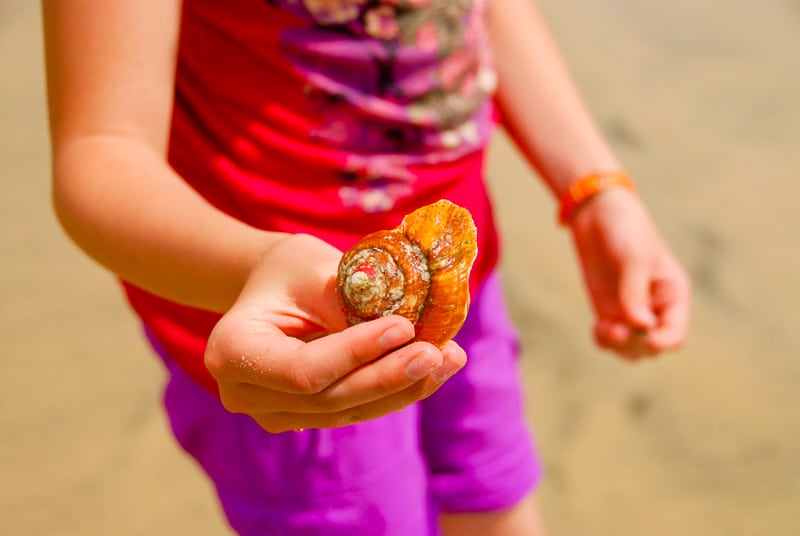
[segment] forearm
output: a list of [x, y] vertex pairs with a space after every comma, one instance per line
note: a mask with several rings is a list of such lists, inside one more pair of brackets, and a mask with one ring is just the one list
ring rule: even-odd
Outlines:
[[188, 305], [221, 312], [227, 310], [236, 298], [253, 266], [269, 246], [282, 238], [283, 234], [264, 232], [245, 225], [211, 206], [169, 168], [160, 154], [144, 143], [121, 134], [95, 134], [77, 137], [62, 143], [54, 151], [54, 179], [53, 200], [58, 217], [67, 233], [83, 250], [101, 264], [124, 279], [157, 295]]
[[587, 110], [536, 5], [533, 0], [495, 0], [491, 5], [489, 25], [499, 78], [497, 99], [505, 127], [529, 162], [539, 173], [554, 194], [559, 197], [573, 180], [592, 172], [618, 169], [620, 165]]

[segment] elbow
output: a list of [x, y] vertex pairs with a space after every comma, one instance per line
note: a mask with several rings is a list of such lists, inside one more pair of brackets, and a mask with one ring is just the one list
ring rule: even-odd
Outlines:
[[51, 207], [54, 214], [59, 225], [69, 238], [78, 245], [80, 245], [77, 230], [79, 226], [77, 223], [80, 219], [76, 209], [75, 196], [71, 187], [69, 173], [65, 172], [60, 164], [58, 156], [54, 154], [51, 172]]
[[56, 163], [54, 161], [51, 173], [51, 194], [50, 196], [51, 208], [61, 229], [71, 236], [70, 230], [71, 226], [71, 221], [70, 208], [65, 196], [64, 187], [64, 180], [57, 171]]
[[51, 174], [51, 207], [58, 224], [69, 239], [86, 254], [93, 258], [97, 259], [96, 244], [96, 235], [99, 230], [98, 211], [102, 209], [92, 192], [90, 177], [91, 173], [81, 162], [85, 155], [71, 154], [67, 151], [54, 152]]

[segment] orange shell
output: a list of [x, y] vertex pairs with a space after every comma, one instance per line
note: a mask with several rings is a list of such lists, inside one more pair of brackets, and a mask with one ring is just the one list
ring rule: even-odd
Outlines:
[[366, 236], [343, 255], [339, 265], [337, 287], [340, 303], [349, 323], [354, 324], [392, 314], [404, 316], [415, 324], [417, 340], [427, 341], [441, 347], [456, 334], [464, 323], [469, 306], [469, 275], [477, 253], [477, 231], [469, 211], [446, 200], [442, 200], [417, 210], [406, 216], [398, 227], [389, 231], [379, 231]]

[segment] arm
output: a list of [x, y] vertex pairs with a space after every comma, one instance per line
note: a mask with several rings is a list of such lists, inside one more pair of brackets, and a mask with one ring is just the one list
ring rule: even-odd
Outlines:
[[212, 208], [171, 170], [165, 161], [171, 107], [180, 9], [179, 0], [155, 0], [100, 2], [87, 0], [51, 1], [43, 2], [53, 157], [53, 191], [55, 210], [66, 232], [89, 255], [121, 277], [156, 294], [189, 305], [222, 312], [232, 305], [250, 269], [265, 249], [282, 237], [248, 227]]
[[499, 77], [498, 98], [504, 125], [522, 153], [539, 173], [555, 196], [561, 196], [572, 181], [591, 172], [619, 169], [620, 164], [587, 111], [545, 22], [534, 0], [494, 0], [491, 5], [490, 29]]
[[413, 338], [413, 326], [402, 318], [388, 317], [347, 329], [333, 290], [340, 251], [312, 237], [262, 231], [248, 226], [213, 208], [168, 167], [166, 156], [181, 4], [178, 0], [44, 0], [43, 5], [53, 156], [53, 199], [58, 218], [71, 238], [99, 263], [130, 282], [173, 301], [225, 313], [209, 339], [205, 362], [219, 383], [222, 402], [232, 411], [247, 413], [269, 431], [336, 426], [388, 414], [430, 394], [466, 361], [463, 351], [453, 342], [440, 351], [428, 343], [416, 343], [398, 348]]
[[[626, 190], [614, 189], [595, 196], [580, 209], [572, 220], [570, 228], [580, 260], [585, 283], [597, 316], [594, 331], [598, 344], [633, 358], [679, 346], [685, 337], [689, 313], [689, 283], [685, 273], [668, 249], [639, 198]], [[496, 0], [492, 3], [489, 23], [499, 77], [498, 101], [505, 125], [520, 150], [558, 199], [574, 180], [593, 172], [619, 170], [620, 164], [585, 107], [534, 0]]]

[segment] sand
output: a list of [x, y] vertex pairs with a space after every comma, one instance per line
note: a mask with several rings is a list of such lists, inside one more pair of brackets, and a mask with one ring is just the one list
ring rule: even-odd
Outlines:
[[[683, 350], [634, 367], [594, 348], [589, 335], [591, 317], [567, 235], [555, 226], [552, 200], [502, 136], [491, 150], [491, 185], [504, 237], [503, 274], [513, 314], [523, 336], [528, 408], [547, 473], [538, 495], [552, 535], [726, 535], [800, 535], [800, 350], [794, 307], [800, 300], [798, 239], [795, 228], [800, 192], [800, 5], [795, 1], [737, 2], [676, 0], [658, 2], [546, 0], [542, 4], [591, 109], [633, 175], [671, 245], [690, 271], [696, 289], [691, 334]], [[209, 485], [171, 440], [159, 404], [163, 372], [146, 347], [113, 279], [73, 247], [57, 226], [49, 206], [49, 164], [38, 1], [0, 0], [0, 409], [0, 534], [49, 535], [228, 534]]]

